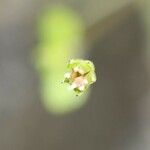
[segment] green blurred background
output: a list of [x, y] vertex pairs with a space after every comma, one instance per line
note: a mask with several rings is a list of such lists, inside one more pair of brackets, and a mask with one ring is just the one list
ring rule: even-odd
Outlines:
[[[150, 88], [150, 54], [149, 50], [150, 26], [149, 17], [150, 13], [149, 9], [150, 3], [148, 0], [104, 0], [55, 0], [57, 1], [49, 0], [25, 0], [0, 0], [0, 149], [5, 150], [60, 150], [93, 150], [121, 150], [150, 150], [150, 118], [149, 114], [150, 102], [149, 103], [150, 96], [149, 92]], [[60, 84], [63, 77], [67, 61], [71, 58], [84, 58], [92, 60], [96, 67], [96, 71], [98, 80], [86, 94], [82, 97], [76, 98], [72, 93], [67, 91], [65, 85]]]

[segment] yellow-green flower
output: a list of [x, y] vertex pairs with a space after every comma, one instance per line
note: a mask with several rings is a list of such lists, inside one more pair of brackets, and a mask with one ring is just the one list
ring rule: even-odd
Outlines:
[[78, 95], [85, 91], [92, 83], [96, 82], [96, 76], [94, 64], [91, 61], [87, 60], [77, 59], [75, 59], [70, 60], [67, 66], [68, 71], [64, 74], [65, 79], [64, 82], [69, 84], [69, 89], [74, 90], [76, 93]]

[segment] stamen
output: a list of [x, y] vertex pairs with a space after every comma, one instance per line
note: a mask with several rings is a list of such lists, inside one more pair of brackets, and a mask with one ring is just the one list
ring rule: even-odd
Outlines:
[[84, 79], [83, 82], [84, 84], [88, 84], [88, 80], [86, 79]]
[[84, 91], [85, 87], [86, 86], [80, 86], [79, 89], [80, 91]]
[[80, 68], [79, 70], [79, 67], [76, 67], [72, 69], [76, 72], [79, 72]]
[[96, 81], [96, 78], [92, 76], [92, 80], [91, 78], [92, 82], [94, 82]]
[[78, 72], [83, 75], [84, 73], [85, 72], [81, 69], [79, 69]]
[[64, 76], [65, 78], [69, 79], [70, 77], [70, 73], [65, 73]]
[[70, 87], [70, 89], [75, 89], [77, 86], [77, 84], [73, 83], [72, 83]]

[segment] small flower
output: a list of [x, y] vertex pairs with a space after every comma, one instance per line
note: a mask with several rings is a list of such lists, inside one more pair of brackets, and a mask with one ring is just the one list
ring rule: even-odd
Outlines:
[[63, 81], [69, 84], [69, 89], [70, 89], [74, 90], [77, 94], [77, 95], [81, 93], [86, 90], [89, 86], [91, 84], [95, 82], [96, 80], [95, 68], [92, 62], [88, 60], [82, 60], [80, 59], [74, 60], [73, 59], [69, 61], [68, 66], [68, 72], [64, 74], [65, 80]]

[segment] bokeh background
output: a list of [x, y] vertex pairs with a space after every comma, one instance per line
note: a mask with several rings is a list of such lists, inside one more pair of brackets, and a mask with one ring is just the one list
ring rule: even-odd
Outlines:
[[[148, 0], [72, 0], [25, 0], [0, 0], [0, 150], [54, 150], [101, 150], [150, 150], [150, 143], [150, 88], [150, 24], [149, 19], [150, 13], [149, 9], [150, 3]], [[81, 20], [84, 25], [84, 48], [81, 48], [78, 55], [93, 61], [96, 67], [97, 79], [86, 99], [86, 103], [81, 107], [73, 111], [62, 114], [52, 113], [51, 110], [47, 110], [43, 104], [40, 92], [40, 75], [32, 61], [33, 51], [39, 42], [38, 38], [37, 23], [39, 17], [45, 9], [53, 9], [54, 5], [56, 7], [62, 5], [74, 11]], [[74, 104], [76, 99], [70, 99]], [[59, 70], [59, 64], [56, 70]]]

